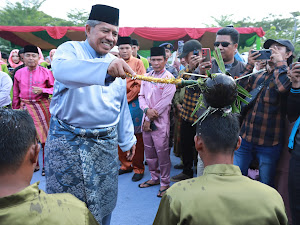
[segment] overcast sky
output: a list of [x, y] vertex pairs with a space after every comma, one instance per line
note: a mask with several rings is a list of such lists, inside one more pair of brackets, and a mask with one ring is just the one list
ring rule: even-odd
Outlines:
[[[300, 5], [299, 0], [287, 0], [283, 1], [265, 0], [222, 0], [211, 0], [207, 1], [199, 0], [128, 0], [104, 0], [100, 1], [94, 0], [46, 0], [43, 4], [40, 9], [51, 16], [66, 19], [66, 13], [75, 8], [84, 10], [90, 12], [91, 6], [95, 4], [104, 4], [113, 6], [120, 9], [120, 27], [141, 27], [145, 26], [150, 27], [195, 27], [199, 28], [204, 27], [204, 24], [212, 24], [214, 21], [211, 16], [218, 18], [222, 15], [226, 15], [233, 14], [233, 21], [240, 20], [248, 16], [255, 21], [259, 21], [270, 13], [277, 15], [282, 15], [289, 18], [291, 12], [300, 11]], [[0, 6], [5, 6], [6, 0], [0, 0]], [[11, 0], [11, 2], [16, 2], [16, 0]]]

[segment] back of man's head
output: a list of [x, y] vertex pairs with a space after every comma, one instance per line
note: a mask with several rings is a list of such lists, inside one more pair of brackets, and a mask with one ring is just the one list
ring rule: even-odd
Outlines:
[[7, 53], [1, 52], [1, 55], [2, 59], [8, 59], [9, 57], [9, 55]]
[[205, 145], [210, 153], [215, 154], [221, 153], [224, 154], [232, 154], [236, 148], [239, 139], [239, 135], [240, 129], [239, 121], [236, 115], [232, 113], [229, 113], [225, 115], [223, 111], [219, 110], [207, 116], [202, 122], [200, 121], [197, 125], [197, 131], [196, 135], [201, 137]]
[[7, 172], [13, 172], [17, 171], [22, 163], [27, 152], [30, 146], [36, 142], [37, 133], [32, 119], [27, 111], [19, 110], [0, 109], [0, 174], [3, 174]]
[[218, 33], [215, 35], [228, 35], [230, 36], [233, 43], [234, 44], [238, 43], [239, 41], [239, 36], [240, 36], [238, 31], [232, 27], [227, 27], [223, 28], [216, 32]]

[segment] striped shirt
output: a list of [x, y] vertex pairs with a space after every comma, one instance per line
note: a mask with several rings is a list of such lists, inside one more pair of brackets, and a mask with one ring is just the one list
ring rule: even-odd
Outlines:
[[286, 62], [278, 62], [275, 68], [272, 72], [263, 72], [250, 77], [246, 89], [250, 91], [256, 88], [260, 84], [271, 76], [272, 76], [267, 87], [265, 86], [259, 94], [254, 105], [248, 112], [241, 126], [241, 135], [243, 139], [256, 145], [269, 146], [273, 146], [281, 143], [284, 137], [285, 112], [284, 112], [286, 104], [286, 94], [290, 91], [291, 83], [287, 75], [289, 68]]

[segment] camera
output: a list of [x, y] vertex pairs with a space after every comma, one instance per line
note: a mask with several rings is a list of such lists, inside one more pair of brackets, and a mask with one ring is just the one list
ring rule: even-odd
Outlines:
[[272, 53], [272, 51], [268, 49], [264, 49], [266, 50], [262, 50], [258, 51], [252, 50], [251, 53], [255, 52], [259, 52], [259, 54], [262, 54], [260, 56], [255, 59], [258, 60], [265, 60], [270, 59], [270, 57]]

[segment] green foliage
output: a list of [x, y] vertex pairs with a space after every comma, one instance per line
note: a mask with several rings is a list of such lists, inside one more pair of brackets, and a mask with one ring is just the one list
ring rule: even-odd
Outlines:
[[85, 26], [86, 22], [88, 18], [88, 12], [87, 12], [83, 10], [76, 9], [72, 9], [71, 11], [67, 13], [67, 16], [70, 22], [71, 21], [73, 24], [73, 26]]
[[212, 16], [210, 17], [214, 19], [215, 23], [213, 24], [207, 25], [209, 24], [205, 24], [206, 27], [225, 27], [231, 25], [233, 25], [234, 21], [230, 18], [234, 15], [232, 14], [228, 15], [221, 15], [220, 18], [219, 18]]
[[[46, 0], [24, 0], [21, 2], [12, 3], [7, 1], [5, 6], [0, 11], [0, 24], [3, 26], [80, 26], [84, 26], [87, 18], [87, 14], [85, 11], [76, 9], [72, 10], [68, 13], [68, 20], [53, 17], [39, 10], [41, 6]], [[3, 40], [5, 39], [0, 38], [0, 51], [9, 53], [13, 49], [17, 46], [12, 46], [9, 41]]]
[[218, 50], [216, 51], [214, 51], [213, 54], [218, 66], [219, 66], [220, 69], [222, 73], [226, 74], [226, 72], [224, 62], [219, 48], [215, 48]]
[[23, 2], [17, 2], [15, 3], [7, 2], [6, 6], [0, 11], [0, 24], [6, 26], [68, 26], [72, 25], [72, 22], [67, 21], [63, 19], [58, 18], [54, 18], [38, 10], [45, 1], [46, 0], [23, 0]]

